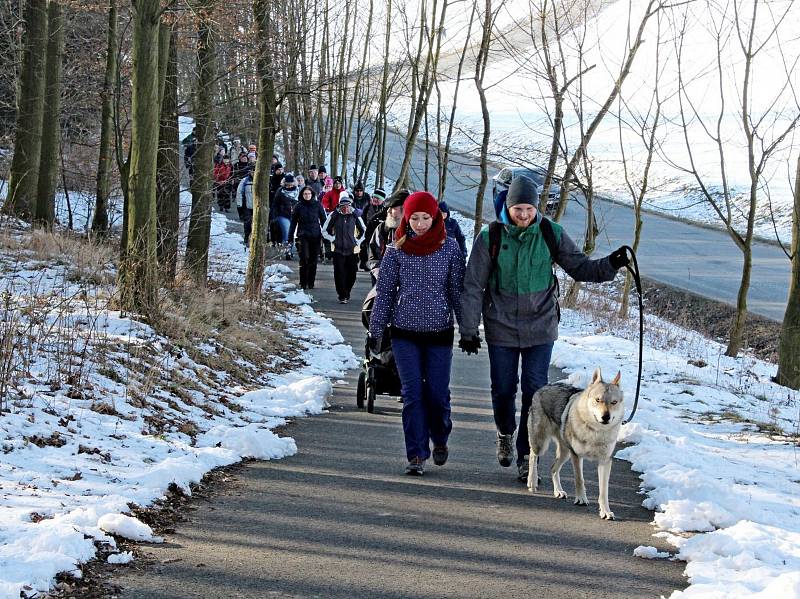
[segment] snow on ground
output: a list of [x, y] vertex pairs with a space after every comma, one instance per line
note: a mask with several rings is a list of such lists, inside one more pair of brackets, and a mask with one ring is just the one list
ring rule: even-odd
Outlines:
[[[800, 394], [770, 382], [776, 366], [747, 357], [725, 358], [723, 346], [648, 316], [642, 385], [640, 403], [634, 420], [621, 428], [620, 441], [632, 444], [618, 451], [617, 457], [629, 461], [640, 474], [645, 507], [655, 511], [654, 524], [658, 535], [676, 547], [675, 557], [688, 562], [685, 572], [691, 584], [686, 591], [673, 593], [672, 597], [800, 597], [800, 473], [797, 442], [773, 431], [798, 434]], [[585, 386], [594, 368], [598, 365], [609, 379], [620, 369], [628, 413], [635, 393], [638, 349], [635, 332], [625, 339], [607, 330], [598, 331], [597, 321], [564, 309], [560, 337], [554, 349], [553, 363]], [[640, 557], [661, 557], [642, 546], [634, 554]], [[660, 348], [665, 337], [673, 340], [668, 348]]]
[[[685, 591], [672, 593], [672, 598], [695, 597], [718, 599], [739, 597], [800, 598], [800, 451], [797, 440], [800, 429], [800, 393], [771, 383], [777, 366], [744, 355], [735, 359], [724, 356], [725, 346], [646, 314], [641, 397], [634, 420], [621, 428], [619, 441], [630, 444], [617, 452], [616, 457], [629, 461], [640, 475], [645, 507], [654, 511], [655, 536], [663, 537], [676, 548], [673, 558], [688, 561], [685, 572], [691, 585]], [[575, 386], [586, 387], [596, 366], [601, 368], [607, 381], [621, 370], [627, 415], [632, 410], [638, 365], [638, 315], [622, 328], [614, 328], [603, 318], [564, 309], [552, 363], [565, 371]], [[671, 557], [650, 546], [639, 546], [632, 555], [650, 559]], [[459, 222], [471, 249], [473, 221], [454, 211], [451, 215]], [[595, 308], [594, 314], [615, 314], [619, 306], [612, 302]]]
[[[118, 546], [112, 534], [132, 539], [159, 542], [146, 525], [130, 515], [130, 506], [148, 506], [174, 485], [188, 493], [208, 470], [240, 461], [244, 457], [276, 459], [296, 453], [295, 441], [272, 432], [291, 417], [322, 413], [331, 390], [331, 380], [357, 364], [357, 358], [330, 321], [305, 304], [293, 300], [284, 317], [288, 333], [302, 348], [294, 363], [275, 362], [285, 368], [280, 374], [267, 373], [262, 365], [244, 364], [263, 373], [251, 388], [234, 386], [221, 374], [195, 360], [150, 328], [119, 312], [106, 309], [106, 299], [113, 290], [113, 271], [106, 284], [91, 284], [74, 278], [70, 264], [39, 261], [31, 250], [0, 251], [3, 334], [18, 326], [30, 332], [28, 337], [51, 351], [27, 355], [28, 363], [13, 365], [28, 370], [16, 394], [9, 389], [7, 410], [0, 419], [3, 458], [0, 462], [0, 598], [30, 597], [50, 589], [61, 571], [80, 578], [82, 563], [94, 558], [99, 544], [112, 551]], [[228, 231], [229, 221], [216, 211], [213, 215], [210, 270], [214, 278], [241, 284], [247, 262], [239, 231]], [[296, 300], [301, 295], [287, 279], [283, 264], [268, 267], [268, 293]], [[133, 358], [152, 361], [151, 390], [131, 384], [124, 361]], [[164, 372], [186, 382], [172, 393], [156, 385]], [[184, 423], [180, 428], [152, 424], [163, 416]], [[111, 563], [130, 562], [131, 554], [109, 555]], [[200, 351], [214, 355], [218, 348], [208, 342]], [[59, 369], [65, 362], [71, 370], [67, 378]]]

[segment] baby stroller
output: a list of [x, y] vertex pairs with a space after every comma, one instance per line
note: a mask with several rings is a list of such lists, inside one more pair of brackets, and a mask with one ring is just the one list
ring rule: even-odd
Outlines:
[[[362, 362], [362, 370], [359, 374], [357, 389], [357, 406], [362, 409], [366, 406], [368, 412], [373, 414], [376, 395], [382, 394], [396, 396], [401, 396], [401, 383], [394, 359], [391, 346], [391, 334], [388, 326], [382, 335], [380, 349], [377, 353], [370, 351], [368, 338], [365, 342], [364, 358]], [[368, 329], [371, 314], [375, 298], [377, 294], [374, 286], [367, 295], [362, 305], [361, 317], [364, 327]]]

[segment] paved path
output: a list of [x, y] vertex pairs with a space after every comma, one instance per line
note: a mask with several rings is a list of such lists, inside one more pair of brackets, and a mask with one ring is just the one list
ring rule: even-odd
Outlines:
[[[548, 480], [544, 492], [531, 497], [509, 469], [499, 468], [494, 455], [494, 435], [488, 392], [488, 360], [484, 349], [477, 358], [456, 353], [453, 370], [453, 430], [450, 462], [440, 469], [431, 464], [423, 478], [406, 477], [399, 404], [392, 398], [378, 397], [375, 415], [355, 408], [355, 370], [336, 386], [331, 408], [325, 415], [297, 420], [281, 432], [297, 439], [298, 455], [277, 461], [255, 462], [240, 470], [212, 502], [201, 501], [164, 545], [143, 548], [155, 563], [143, 568], [122, 569], [114, 582], [124, 587], [124, 598], [223, 598], [235, 597], [406, 598], [655, 597], [685, 586], [681, 563], [637, 559], [631, 555], [636, 545], [664, 546], [652, 536], [652, 514], [640, 507], [639, 481], [626, 462], [615, 461], [610, 491], [612, 509], [621, 520], [607, 523], [597, 516], [596, 470], [587, 466], [588, 494], [593, 503], [587, 508], [552, 498]], [[316, 306], [331, 317], [355, 349], [364, 346], [358, 303], [341, 306], [335, 301], [330, 267], [320, 267]], [[361, 272], [353, 298], [365, 295], [369, 278]], [[564, 467], [565, 489], [573, 491], [570, 465]]]

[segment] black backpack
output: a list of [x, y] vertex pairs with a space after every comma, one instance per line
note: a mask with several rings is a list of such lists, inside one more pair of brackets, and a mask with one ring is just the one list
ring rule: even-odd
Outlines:
[[[555, 270], [555, 264], [558, 258], [558, 245], [552, 225], [551, 221], [542, 215], [539, 226], [551, 257], [551, 267], [553, 283], [555, 288], [556, 308], [559, 322], [561, 314], [558, 299], [560, 292], [559, 282]], [[489, 253], [491, 261], [490, 275], [496, 269], [499, 253], [501, 248], [502, 232], [504, 224], [499, 221], [495, 221], [489, 224]], [[499, 281], [495, 280], [496, 285], [499, 285]]]

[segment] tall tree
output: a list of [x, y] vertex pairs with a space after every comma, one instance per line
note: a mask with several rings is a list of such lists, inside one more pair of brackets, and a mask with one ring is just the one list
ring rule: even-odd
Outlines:
[[[579, 168], [586, 154], [589, 145], [594, 135], [621, 91], [623, 84], [630, 73], [636, 56], [644, 41], [644, 32], [649, 19], [662, 8], [662, 0], [648, 0], [643, 13], [635, 36], [632, 40], [628, 40], [626, 50], [623, 56], [618, 74], [608, 95], [595, 114], [589, 125], [582, 133], [578, 144], [573, 154], [568, 160], [561, 183], [559, 204], [553, 220], [559, 221], [565, 211], [570, 198], [570, 189], [574, 181]], [[633, 2], [629, 2], [629, 17]], [[588, 70], [588, 68], [581, 71], [579, 77]]]
[[55, 219], [55, 196], [59, 166], [60, 144], [61, 87], [64, 47], [64, 20], [60, 3], [56, 0], [50, 0], [48, 8], [48, 36], [45, 81], [45, 94], [43, 111], [42, 136], [37, 197], [36, 203], [35, 222], [51, 228]]
[[480, 179], [476, 193], [474, 220], [474, 237], [477, 238], [483, 225], [483, 201], [488, 181], [488, 153], [491, 131], [491, 124], [484, 84], [485, 77], [493, 34], [494, 24], [497, 12], [503, 4], [502, 0], [493, 9], [492, 0], [485, 0], [480, 44], [475, 64], [474, 82], [479, 95], [483, 124], [483, 132], [480, 153]]
[[249, 257], [245, 285], [245, 294], [254, 301], [261, 296], [266, 258], [266, 242], [267, 224], [269, 220], [269, 189], [270, 167], [268, 157], [272, 155], [274, 149], [276, 130], [276, 117], [278, 104], [273, 65], [273, 57], [274, 45], [269, 42], [273, 40], [272, 11], [275, 3], [269, 0], [254, 0], [254, 12], [257, 36], [257, 53], [256, 64], [259, 80], [259, 110], [260, 116], [258, 144], [263, 158], [256, 162], [255, 177], [253, 183], [254, 196], [252, 233], [250, 238]]
[[779, 346], [779, 365], [776, 379], [778, 383], [795, 389], [800, 389], [800, 158], [799, 156], [795, 176], [794, 199], [792, 223], [792, 240], [790, 257], [791, 261], [791, 279], [787, 306], [782, 325]]
[[31, 220], [35, 211], [42, 140], [42, 129], [44, 104], [46, 53], [48, 42], [48, 27], [47, 0], [26, 0], [23, 17], [25, 22], [23, 60], [20, 74], [19, 93], [17, 108], [15, 148], [10, 173], [9, 188], [6, 201], [3, 206], [3, 212]]
[[[791, 27], [789, 19], [792, 3], [778, 4], [777, 8], [755, 0], [748, 4], [749, 13], [742, 13], [743, 4], [740, 0], [730, 3], [720, 3], [710, 0], [699, 7], [686, 6], [676, 40], [677, 46], [680, 118], [689, 165], [682, 169], [693, 176], [703, 197], [724, 225], [731, 239], [742, 253], [743, 261], [734, 318], [731, 325], [726, 355], [735, 357], [744, 345], [748, 295], [752, 270], [752, 254], [759, 195], [768, 182], [768, 173], [776, 152], [800, 123], [800, 108], [792, 81], [792, 72], [786, 72], [786, 82], [772, 88], [762, 89], [756, 86], [755, 75], [763, 61], [774, 61], [773, 52], [783, 53], [782, 26]], [[706, 81], [700, 87], [691, 85], [694, 77], [691, 71], [697, 68], [693, 56], [684, 56], [686, 25], [695, 19], [692, 9], [701, 10], [710, 17], [711, 43], [716, 45], [714, 69], [703, 68], [702, 76], [710, 78], [718, 96], [716, 114], [711, 114], [704, 100], [709, 86]], [[713, 189], [705, 174], [710, 166], [698, 156], [692, 131], [699, 131], [716, 149], [715, 178], [721, 182], [720, 189]], [[747, 184], [737, 190], [731, 179], [730, 155], [737, 152], [747, 159]], [[728, 133], [726, 121], [735, 117], [735, 127], [744, 137], [737, 139]], [[725, 84], [732, 74], [737, 83], [733, 97]], [[796, 65], [800, 57], [788, 58], [784, 54], [781, 58], [784, 65]], [[744, 230], [736, 226], [741, 214]], [[726, 108], [731, 100], [735, 109]]]
[[148, 314], [155, 306], [158, 275], [156, 248], [156, 167], [159, 129], [158, 66], [160, 7], [159, 0], [132, 0], [133, 13], [131, 124], [127, 213], [127, 233], [118, 278], [120, 304], [123, 309]]
[[96, 181], [95, 208], [91, 228], [92, 232], [98, 235], [104, 235], [107, 231], [109, 226], [108, 209], [108, 200], [110, 195], [112, 163], [112, 151], [111, 146], [114, 124], [113, 106], [114, 96], [114, 88], [117, 77], [118, 64], [117, 59], [117, 46], [118, 14], [117, 0], [109, 0], [108, 23], [106, 37], [106, 59], [104, 80], [101, 94], [102, 104], [100, 130], [100, 143]]
[[[195, 115], [197, 142], [197, 150], [193, 159], [194, 171], [191, 183], [192, 203], [185, 259], [185, 267], [190, 277], [198, 286], [205, 287], [207, 282], [208, 260], [208, 251], [210, 242], [213, 148], [213, 109], [216, 73], [215, 36], [212, 26], [214, 0], [201, 0], [195, 4], [198, 21], [198, 31], [197, 54], [198, 74], [195, 98]], [[263, 147], [260, 147], [261, 155], [265, 156]]]
[[[437, 16], [438, 0], [434, 0], [432, 10], [432, 21], [430, 26], [420, 27], [419, 35], [424, 37], [424, 44], [419, 45], [416, 62], [425, 61], [419, 79], [419, 84], [414, 86], [414, 90], [419, 86], [419, 92], [412, 102], [412, 109], [410, 113], [410, 125], [407, 137], [403, 161], [395, 185], [395, 189], [409, 186], [411, 161], [426, 108], [431, 96], [438, 67], [442, 38], [442, 32], [448, 6], [449, 0], [442, 0], [441, 11]], [[421, 5], [421, 22], [425, 23], [426, 2]]]
[[[159, 58], [159, 66], [164, 72], [161, 96], [161, 110], [157, 167], [157, 212], [158, 216], [157, 241], [157, 254], [163, 281], [169, 286], [174, 280], [177, 266], [179, 220], [180, 180], [178, 113], [177, 35], [174, 27], [162, 22], [161, 28], [162, 36], [166, 38], [166, 43], [162, 43]], [[166, 51], [161, 54], [166, 45]]]

